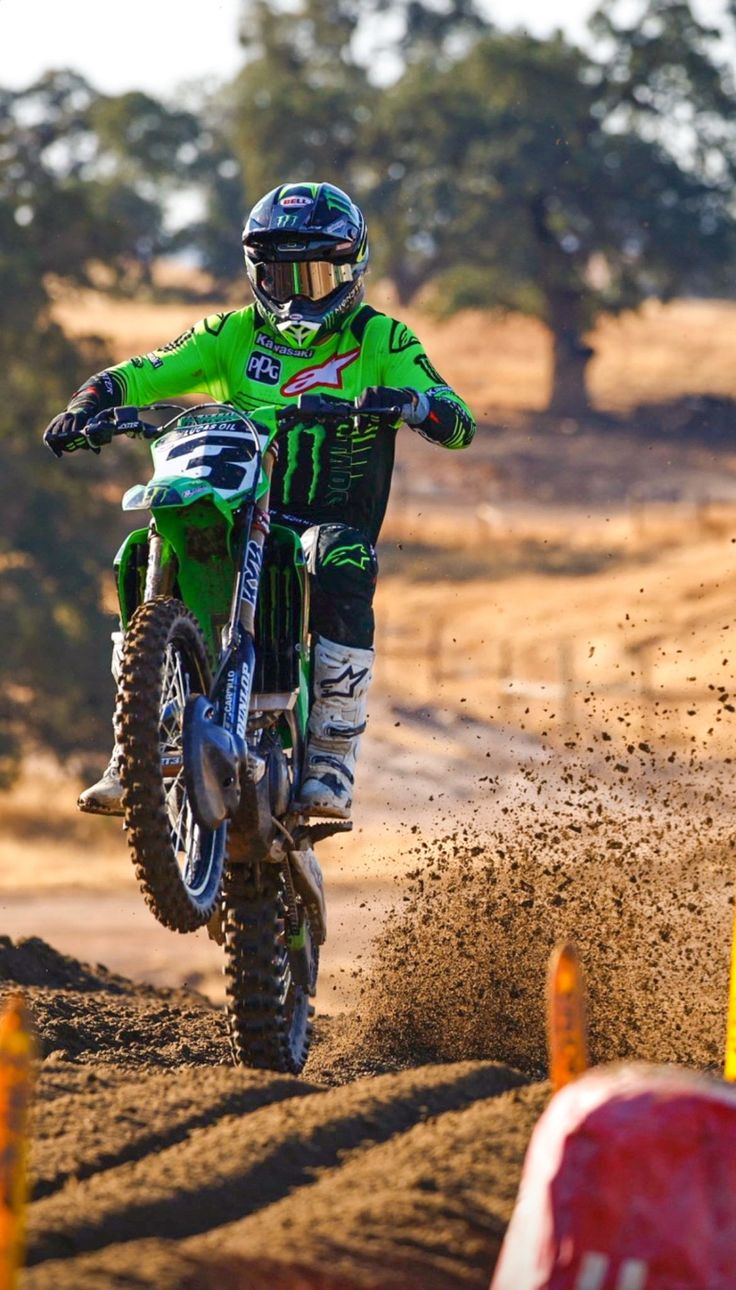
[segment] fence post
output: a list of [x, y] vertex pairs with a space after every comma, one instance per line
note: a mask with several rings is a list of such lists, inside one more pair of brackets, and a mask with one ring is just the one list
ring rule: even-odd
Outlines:
[[511, 643], [506, 639], [501, 639], [498, 644], [498, 665], [497, 676], [499, 699], [499, 716], [502, 724], [506, 724], [511, 714], [513, 697], [508, 685], [513, 679], [513, 656]]
[[444, 678], [445, 673], [443, 653], [445, 620], [441, 615], [437, 615], [429, 620], [429, 635], [427, 643], [427, 663], [430, 701], [436, 702], [440, 685]]
[[571, 732], [575, 730], [575, 663], [573, 643], [570, 638], [561, 638], [558, 643], [558, 659], [561, 705], [561, 723], [564, 729]]

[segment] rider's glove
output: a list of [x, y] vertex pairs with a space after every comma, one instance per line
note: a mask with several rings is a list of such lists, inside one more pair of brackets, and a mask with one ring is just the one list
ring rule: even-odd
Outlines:
[[[99, 412], [115, 405], [118, 400], [119, 384], [111, 373], [102, 372], [92, 378], [75, 393], [65, 411], [52, 419], [44, 433], [43, 442], [59, 458], [63, 453], [93, 447], [82, 432], [89, 421]], [[97, 446], [93, 451], [100, 451]]]
[[91, 446], [81, 432], [93, 413], [84, 411], [74, 412], [67, 411], [53, 418], [43, 435], [43, 442], [57, 457], [61, 457], [63, 452], [70, 452], [80, 449], [87, 449]]
[[414, 427], [421, 425], [429, 415], [430, 405], [427, 395], [410, 388], [397, 388], [373, 386], [365, 389], [357, 401], [357, 408], [377, 406], [394, 406], [398, 408], [400, 419], [408, 425]]

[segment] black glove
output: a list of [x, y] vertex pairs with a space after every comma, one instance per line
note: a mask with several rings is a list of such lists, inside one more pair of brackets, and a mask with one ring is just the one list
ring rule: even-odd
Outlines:
[[97, 413], [113, 406], [118, 402], [121, 391], [114, 375], [107, 372], [102, 372], [89, 379], [71, 399], [66, 410], [52, 419], [43, 436], [44, 444], [59, 458], [63, 452], [71, 452], [80, 449], [90, 449], [99, 453], [99, 447], [90, 443], [82, 432], [87, 424]]
[[356, 402], [358, 411], [363, 407], [387, 406], [398, 407], [400, 419], [410, 426], [421, 425], [429, 413], [429, 402], [426, 395], [422, 394], [411, 388], [396, 388], [377, 386], [366, 387]]
[[56, 457], [61, 457], [63, 452], [70, 452], [80, 449], [90, 449], [90, 444], [81, 432], [94, 412], [81, 409], [74, 412], [68, 410], [58, 415], [52, 419], [43, 435], [43, 442], [52, 451]]

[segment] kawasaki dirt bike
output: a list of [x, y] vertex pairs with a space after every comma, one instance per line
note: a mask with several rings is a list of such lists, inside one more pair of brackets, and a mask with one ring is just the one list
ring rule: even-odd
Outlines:
[[313, 823], [298, 808], [310, 699], [309, 583], [299, 535], [269, 518], [270, 481], [279, 430], [307, 421], [329, 427], [367, 417], [397, 419], [397, 408], [356, 411], [355, 405], [304, 395], [296, 406], [259, 410], [252, 419], [227, 405], [207, 404], [187, 409], [152, 404], [152, 412], [175, 414], [161, 426], [142, 421], [137, 408], [117, 408], [98, 414], [82, 432], [93, 450], [123, 434], [152, 440], [153, 477], [125, 493], [123, 510], [151, 510], [151, 523], [129, 535], [116, 559], [120, 609], [125, 638], [116, 709], [116, 736], [121, 748], [125, 826], [138, 881], [152, 913], [167, 928], [186, 933], [206, 924], [211, 935], [225, 947], [228, 1029], [236, 1063], [297, 1074], [302, 1069], [309, 1049], [320, 945], [327, 935], [324, 890], [314, 846], [322, 837], [353, 828], [350, 822], [326, 820]]

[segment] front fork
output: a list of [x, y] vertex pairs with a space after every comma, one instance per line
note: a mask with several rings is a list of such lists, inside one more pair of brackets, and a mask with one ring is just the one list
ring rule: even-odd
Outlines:
[[243, 776], [257, 776], [258, 770], [248, 752], [246, 733], [255, 669], [255, 615], [269, 521], [270, 482], [276, 454], [272, 444], [264, 456], [263, 468], [268, 481], [268, 488], [259, 505], [249, 507], [243, 518], [243, 542], [224, 645], [224, 654], [212, 686], [211, 697], [191, 696], [185, 707], [183, 741], [185, 782], [195, 820], [202, 828], [215, 829], [236, 812], [240, 798], [240, 784]]
[[230, 619], [226, 634], [224, 659], [213, 687], [213, 698], [222, 709], [221, 725], [244, 746], [255, 668], [255, 614], [263, 562], [265, 540], [268, 533], [268, 511], [252, 509], [245, 522], [246, 535], [241, 563], [236, 582]]

